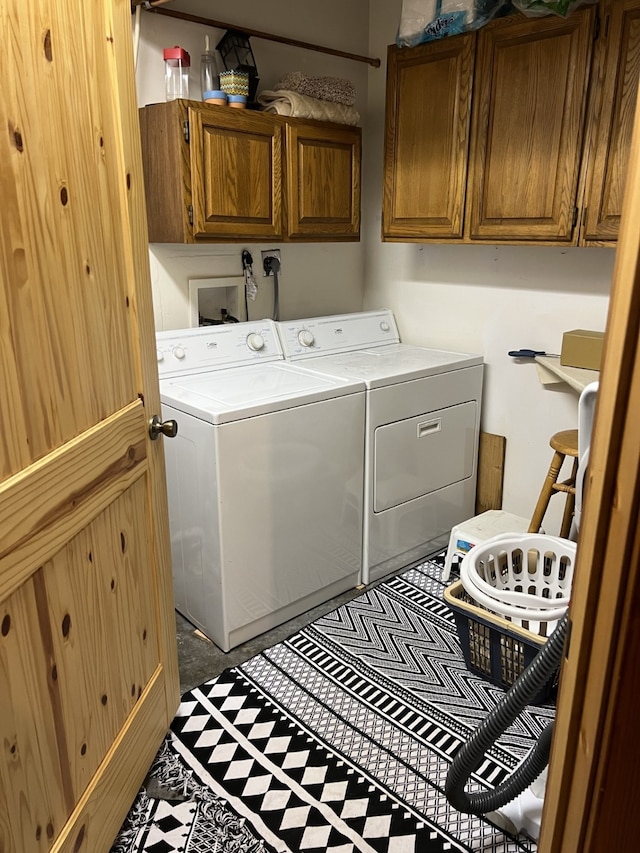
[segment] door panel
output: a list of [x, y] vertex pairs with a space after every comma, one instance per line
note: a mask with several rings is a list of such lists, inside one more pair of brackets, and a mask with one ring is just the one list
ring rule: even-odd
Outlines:
[[52, 651], [57, 667], [62, 722], [64, 727], [74, 800], [78, 800], [160, 662], [153, 599], [146, 591], [153, 586], [149, 569], [151, 562], [146, 541], [135, 533], [146, 528], [144, 513], [144, 482], [138, 481], [67, 545], [42, 570], [42, 597], [40, 618], [50, 625]]
[[360, 231], [360, 183], [361, 133], [360, 128], [325, 126], [315, 123], [306, 124], [300, 121], [290, 120], [286, 127], [287, 169], [286, 189], [289, 236], [293, 238], [317, 237], [358, 239]]
[[40, 631], [35, 578], [31, 579], [0, 605], [0, 714], [3, 749], [0, 771], [0, 803], [6, 802], [6, 810], [2, 811], [0, 839], [6, 851], [48, 850], [56, 829], [64, 825], [71, 803], [69, 774], [63, 775], [55, 721], [55, 707], [49, 696], [51, 665], [44, 644], [34, 642]]
[[387, 109], [385, 133], [385, 151], [383, 237], [390, 238], [462, 237], [470, 126], [472, 85], [475, 53], [475, 34], [470, 33], [453, 39], [445, 39], [409, 49], [390, 47], [388, 52]]
[[477, 451], [477, 403], [467, 402], [448, 408], [429, 411], [415, 417], [378, 427], [375, 432], [374, 469], [374, 512], [380, 512], [421, 497], [456, 482], [469, 478], [474, 474]]
[[1, 64], [6, 83], [0, 103], [0, 121], [9, 132], [0, 135], [0, 197], [0, 396], [4, 402], [0, 443], [0, 742], [9, 745], [0, 757], [0, 847], [4, 853], [45, 850], [108, 851], [178, 705], [178, 682], [162, 442], [150, 442], [147, 424], [159, 406], [140, 147], [132, 63], [130, 5], [122, 0], [97, 0], [80, 8], [70, 0], [5, 0], [0, 7], [0, 27], [6, 36]]
[[600, 47], [605, 53], [597, 94], [598, 103], [596, 107], [597, 117], [588, 161], [587, 190], [585, 204], [587, 208], [583, 237], [584, 241], [617, 240], [627, 175], [627, 169], [640, 75], [640, 2], [636, 0], [609, 3], [609, 18], [605, 26], [608, 30], [606, 39], [602, 39]]
[[540, 19], [533, 28], [529, 19], [505, 17], [478, 32], [476, 80], [480, 82], [474, 91], [474, 110], [469, 197], [469, 236], [474, 239], [507, 240], [574, 241], [574, 225], [593, 25], [593, 8], [577, 12], [566, 19], [556, 16]]
[[191, 162], [191, 181], [194, 216], [193, 233], [196, 238], [210, 234], [227, 236], [282, 237], [282, 126], [258, 114], [243, 115], [241, 124], [233, 111], [200, 109], [189, 107]]

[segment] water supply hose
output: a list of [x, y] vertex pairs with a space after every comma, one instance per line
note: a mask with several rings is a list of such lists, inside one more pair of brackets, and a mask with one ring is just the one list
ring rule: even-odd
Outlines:
[[467, 742], [462, 745], [456, 754], [448, 773], [445, 785], [445, 794], [450, 803], [459, 811], [480, 816], [499, 809], [517, 797], [539, 776], [548, 763], [553, 727], [553, 722], [544, 729], [538, 741], [522, 764], [494, 790], [468, 793], [464, 789], [471, 775], [481, 763], [487, 751], [515, 720], [524, 708], [529, 705], [554, 674], [561, 662], [568, 626], [568, 614], [565, 612], [552, 634], [529, 666], [525, 669], [487, 717], [478, 727]]
[[267, 275], [273, 275], [274, 282], [273, 286], [274, 294], [273, 321], [279, 321], [279, 285], [278, 274], [281, 268], [280, 260], [276, 257], [267, 255], [264, 259], [264, 270]]

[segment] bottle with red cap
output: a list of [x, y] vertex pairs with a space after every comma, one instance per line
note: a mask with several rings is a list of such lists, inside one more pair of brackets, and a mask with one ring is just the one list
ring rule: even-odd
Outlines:
[[171, 48], [166, 48], [163, 53], [165, 65], [165, 80], [166, 100], [170, 101], [180, 98], [189, 99], [189, 93], [190, 56], [188, 52], [178, 46]]

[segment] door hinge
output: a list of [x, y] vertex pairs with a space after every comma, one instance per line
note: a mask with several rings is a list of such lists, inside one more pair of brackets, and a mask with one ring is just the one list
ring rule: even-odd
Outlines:
[[188, 204], [187, 208], [189, 224], [192, 225], [194, 220], [193, 215], [193, 206]]
[[578, 222], [579, 210], [580, 209], [576, 206], [574, 209], [573, 215], [572, 228], [575, 228]]
[[186, 142], [186, 143], [190, 143], [190, 124], [188, 120], [183, 121], [183, 135]]

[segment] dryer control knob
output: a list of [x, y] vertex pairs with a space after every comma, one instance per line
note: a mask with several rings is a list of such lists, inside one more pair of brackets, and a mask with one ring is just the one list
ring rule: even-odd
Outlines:
[[157, 362], [159, 363], [163, 361], [164, 359], [164, 355], [162, 351], [158, 349], [157, 350]]
[[314, 344], [315, 340], [313, 335], [311, 331], [307, 330], [301, 330], [298, 334], [298, 339], [300, 344], [305, 347], [310, 347]]
[[247, 337], [246, 341], [249, 348], [254, 351], [259, 351], [264, 347], [265, 343], [263, 336], [258, 333], [252, 333]]
[[174, 357], [180, 360], [184, 358], [185, 356], [185, 351], [182, 346], [177, 346], [172, 349], [172, 353]]
[[386, 332], [390, 330], [390, 326], [388, 322], [384, 321], [380, 322], [380, 327], [383, 332]]

